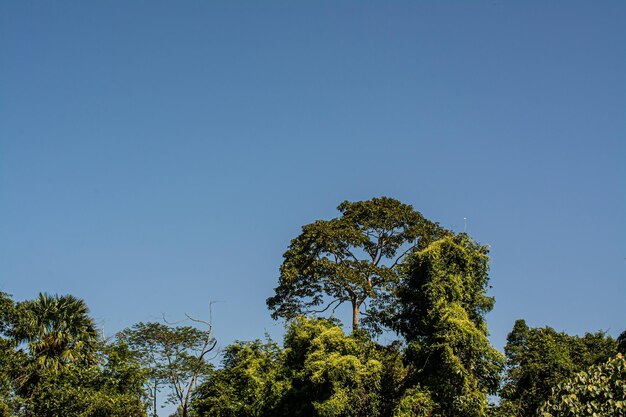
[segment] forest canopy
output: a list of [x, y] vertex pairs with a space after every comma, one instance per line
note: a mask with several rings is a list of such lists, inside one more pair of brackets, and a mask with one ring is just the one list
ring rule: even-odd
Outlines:
[[[38, 417], [157, 416], [163, 400], [176, 405], [176, 415], [186, 417], [436, 417], [626, 416], [626, 388], [624, 380], [626, 332], [616, 340], [601, 331], [572, 336], [548, 327], [532, 328], [522, 319], [514, 322], [503, 353], [491, 346], [486, 317], [496, 302], [489, 294], [489, 248], [466, 234], [447, 230], [404, 203], [388, 197], [339, 204], [338, 217], [306, 224], [289, 245], [279, 269], [278, 285], [267, 302], [271, 317], [285, 322], [286, 329], [282, 343], [269, 339], [234, 342], [221, 350], [218, 363], [211, 360], [220, 334], [214, 334], [211, 318], [188, 317], [185, 323], [140, 322], [118, 333], [114, 338], [104, 339], [97, 330], [85, 301], [73, 296], [41, 293], [34, 300], [16, 301], [8, 294], [0, 292], [0, 417]], [[345, 325], [332, 313], [342, 302], [351, 306], [351, 318]]]

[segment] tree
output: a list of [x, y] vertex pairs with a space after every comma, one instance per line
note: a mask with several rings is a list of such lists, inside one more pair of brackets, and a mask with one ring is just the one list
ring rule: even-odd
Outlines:
[[149, 370], [149, 388], [153, 402], [153, 412], [156, 417], [156, 397], [159, 385], [163, 383], [168, 385], [172, 391], [168, 401], [179, 405], [181, 417], [188, 417], [192, 393], [195, 387], [211, 371], [211, 366], [206, 359], [206, 355], [214, 349], [217, 343], [213, 335], [212, 321], [205, 321], [192, 318], [188, 316], [189, 320], [208, 326], [208, 330], [201, 330], [191, 326], [175, 326], [159, 323], [139, 323], [119, 333], [118, 338], [126, 343], [138, 354], [142, 361]]
[[14, 312], [14, 303], [9, 294], [0, 291], [0, 335], [7, 335], [10, 328], [11, 329]]
[[45, 293], [40, 293], [36, 299], [17, 303], [15, 310], [15, 324], [11, 332], [17, 343], [27, 343], [28, 351], [40, 368], [49, 368], [56, 370], [70, 363], [77, 362], [93, 362], [98, 336], [93, 320], [88, 316], [89, 310], [84, 301], [71, 295], [51, 296]]
[[157, 417], [157, 409], [158, 395], [161, 385], [165, 384], [167, 380], [167, 374], [165, 370], [165, 365], [160, 355], [162, 354], [162, 345], [166, 336], [170, 331], [169, 327], [160, 323], [139, 323], [128, 329], [126, 329], [118, 334], [117, 338], [130, 346], [137, 359], [148, 372], [146, 386], [147, 395], [150, 400], [152, 411], [152, 416]]
[[[284, 255], [284, 260], [280, 270], [279, 286], [275, 288], [275, 295], [267, 300], [268, 307], [273, 311], [272, 317], [291, 319], [300, 314], [326, 311], [346, 302], [350, 303], [352, 311], [352, 330], [356, 330], [359, 325], [359, 315], [366, 302], [373, 304], [385, 304], [398, 281], [396, 268], [405, 255], [425, 246], [447, 233], [439, 225], [428, 220], [410, 206], [388, 197], [381, 197], [367, 201], [351, 202], [345, 201], [338, 206], [341, 217], [328, 220], [320, 220], [302, 227], [302, 233], [293, 240]], [[376, 318], [370, 315], [368, 324], [375, 330], [380, 331]], [[317, 309], [325, 304], [325, 308]]]
[[0, 291], [0, 417], [9, 417], [10, 405], [13, 395], [11, 384], [11, 377], [10, 372], [15, 363], [14, 358], [15, 354], [14, 349], [14, 343], [12, 339], [5, 337], [10, 330], [12, 323], [12, 318], [14, 310], [14, 305], [13, 301], [8, 294]]
[[10, 410], [19, 410], [22, 399], [19, 394], [22, 389], [22, 385], [29, 379], [23, 377], [31, 375], [32, 362], [23, 351], [16, 350], [14, 341], [11, 339], [0, 338], [0, 416], [12, 416]]
[[97, 364], [88, 365], [77, 363], [70, 363], [59, 369], [45, 368], [40, 370], [28, 397], [24, 399], [19, 415], [25, 417], [55, 417], [59, 416], [70, 417], [125, 417], [130, 415], [140, 417], [147, 416], [145, 405], [142, 401], [142, 387], [145, 377], [145, 372], [133, 359], [124, 344], [102, 345], [99, 350]]
[[524, 320], [518, 320], [509, 334], [505, 348], [507, 367], [503, 386], [500, 392], [501, 399], [500, 408], [507, 411], [509, 416], [525, 416], [536, 415], [541, 404], [548, 399], [554, 387], [571, 377], [577, 372], [582, 371], [591, 366], [602, 363], [617, 353], [616, 341], [602, 333], [586, 333], [583, 337], [571, 336], [548, 327], [542, 328], [529, 328]]
[[291, 362], [293, 390], [285, 396], [285, 405], [305, 404], [314, 412], [298, 413], [287, 413], [283, 415], [312, 415], [322, 417], [357, 417], [362, 416], [375, 417], [380, 415], [381, 403], [381, 384], [383, 368], [379, 353], [373, 343], [359, 333], [346, 336], [341, 328], [334, 323], [302, 318], [291, 325], [285, 340], [287, 365]]
[[572, 377], [556, 386], [548, 399], [541, 407], [538, 415], [542, 417], [592, 417], [601, 416], [622, 417], [626, 416], [626, 360], [621, 353], [606, 362], [589, 368], [576, 374]]
[[130, 415], [145, 416], [145, 407], [142, 401], [142, 387], [144, 375], [138, 364], [129, 359], [125, 346], [109, 345], [97, 339], [97, 334], [84, 301], [71, 296], [50, 296], [42, 294], [34, 300], [15, 303], [5, 294], [0, 294], [0, 332], [7, 338], [0, 338], [0, 416], [40, 417], [55, 416], [80, 417], [97, 417], [101, 416], [120, 417]]
[[285, 336], [283, 349], [271, 341], [236, 342], [226, 348], [222, 368], [212, 373], [203, 384], [198, 387], [194, 395], [193, 410], [200, 417], [291, 417], [298, 416], [321, 417], [363, 417], [390, 416], [396, 405], [396, 392], [405, 373], [396, 347], [380, 347], [359, 332], [347, 336], [337, 324], [329, 320], [308, 318], [300, 316], [290, 322]]
[[486, 415], [487, 394], [496, 392], [503, 360], [502, 355], [490, 345], [484, 314], [492, 309], [494, 300], [486, 295], [488, 284], [488, 248], [477, 244], [464, 233], [454, 236], [447, 236], [410, 255], [402, 268], [402, 281], [398, 289], [396, 310], [388, 314], [389, 324], [408, 342], [407, 361], [412, 367], [412, 372], [406, 383], [406, 394], [396, 411], [399, 416], [433, 415], [456, 417]]
[[435, 404], [433, 400], [432, 395], [429, 391], [424, 389], [421, 386], [417, 385], [406, 390], [403, 395], [397, 406], [394, 410], [393, 417], [428, 417], [432, 416], [435, 409]]
[[200, 416], [229, 417], [276, 417], [276, 407], [289, 384], [282, 373], [283, 369], [281, 361], [282, 350], [275, 342], [268, 340], [264, 343], [259, 340], [250, 342], [236, 342], [226, 347], [223, 354], [222, 369], [212, 372], [207, 378], [205, 382], [196, 388], [192, 404], [194, 412]]

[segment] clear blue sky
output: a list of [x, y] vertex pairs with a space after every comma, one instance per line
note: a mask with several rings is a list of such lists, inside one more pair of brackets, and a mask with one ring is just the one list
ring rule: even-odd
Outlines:
[[216, 334], [221, 344], [263, 337], [266, 330], [280, 341], [283, 324], [272, 321], [264, 304], [276, 285], [283, 252], [305, 223], [335, 216], [340, 201], [387, 195], [408, 203], [431, 219], [461, 232], [467, 217], [467, 231], [479, 242], [492, 245], [492, 291], [497, 303], [488, 320], [494, 345], [501, 348], [516, 318], [526, 318], [531, 326], [549, 325], [572, 334], [605, 329], [614, 336], [626, 328], [626, 58], [626, 2], [620, 1], [349, 2], [311, 1], [256, 2], [154, 1], [1, 1], [0, 6], [0, 289], [20, 300], [35, 297], [38, 292], [69, 293], [84, 298], [109, 335], [139, 321], [182, 318], [184, 312], [205, 317], [210, 299], [215, 301]]

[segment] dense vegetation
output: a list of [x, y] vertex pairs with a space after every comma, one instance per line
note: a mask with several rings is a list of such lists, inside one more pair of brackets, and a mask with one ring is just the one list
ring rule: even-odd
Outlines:
[[[410, 206], [386, 197], [362, 202], [343, 202], [338, 208], [342, 217], [306, 224], [285, 253], [277, 288], [267, 304], [274, 318], [285, 318], [287, 327], [282, 345], [270, 339], [236, 342], [222, 350], [221, 366], [212, 366], [207, 357], [216, 345], [210, 320], [189, 319], [185, 326], [166, 323], [139, 323], [121, 332], [112, 340], [102, 340], [83, 300], [74, 297], [41, 294], [34, 300], [15, 302], [8, 294], [0, 293], [0, 417], [63, 416], [74, 417], [156, 416], [161, 397], [179, 407], [176, 415], [202, 417], [441, 417], [626, 416], [626, 361], [620, 352], [626, 351], [626, 331], [616, 341], [602, 332], [573, 336], [548, 328], [531, 328], [519, 319], [508, 336], [504, 354], [490, 346], [485, 315], [493, 309], [494, 299], [488, 296], [488, 248], [473, 241], [466, 233], [456, 234], [426, 219]], [[333, 315], [337, 306], [347, 302], [352, 310], [349, 334]], [[381, 345], [379, 335], [396, 340]]]

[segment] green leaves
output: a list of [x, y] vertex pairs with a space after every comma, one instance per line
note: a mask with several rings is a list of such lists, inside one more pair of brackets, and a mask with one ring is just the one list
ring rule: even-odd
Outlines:
[[358, 335], [346, 336], [339, 327], [328, 321], [307, 319], [300, 317], [290, 325], [285, 338], [284, 368], [291, 387], [285, 394], [282, 404], [284, 415], [337, 416], [376, 416], [380, 414], [382, 398], [382, 384], [383, 364], [381, 353], [371, 341]]
[[[0, 358], [0, 417], [17, 416], [120, 417], [128, 415], [145, 416], [148, 406], [156, 414], [158, 407], [157, 395], [164, 386], [170, 387], [169, 401], [178, 404], [177, 415], [200, 417], [431, 417], [536, 416], [549, 417], [626, 416], [626, 364], [622, 355], [615, 356], [619, 344], [602, 333], [569, 336], [549, 328], [530, 329], [523, 320], [516, 321], [505, 348], [507, 367], [499, 405], [488, 407], [487, 398], [499, 389], [505, 359], [489, 342], [485, 314], [493, 309], [494, 301], [489, 295], [489, 250], [463, 233], [455, 235], [423, 217], [410, 206], [384, 196], [367, 201], [340, 203], [338, 217], [305, 225], [285, 253], [274, 296], [266, 300], [273, 316], [289, 319], [283, 347], [270, 340], [234, 343], [224, 349], [221, 369], [215, 369], [205, 358], [215, 347], [211, 323], [189, 317], [194, 326], [141, 322], [120, 333], [114, 346], [99, 340], [85, 303], [76, 297], [40, 294], [38, 299], [16, 303], [0, 291]], [[352, 334], [346, 335], [336, 320], [315, 317], [324, 313], [332, 318], [335, 307], [346, 302], [353, 307]], [[384, 347], [371, 337], [390, 328], [400, 337]], [[626, 331], [618, 339], [621, 351], [626, 344]]]
[[605, 362], [599, 365], [593, 366], [586, 370], [578, 373], [566, 381], [558, 384], [553, 390], [549, 398], [541, 407], [539, 411], [540, 417], [591, 417], [608, 416], [617, 417], [626, 416], [626, 360], [621, 353]]
[[186, 417], [191, 398], [191, 394], [197, 384], [210, 374], [212, 367], [206, 360], [205, 355], [216, 347], [216, 342], [213, 336], [211, 323], [189, 318], [195, 322], [199, 322], [208, 326], [208, 330], [201, 330], [192, 326], [173, 326], [153, 322], [136, 324], [131, 329], [126, 329], [118, 334], [118, 339], [128, 344], [144, 366], [149, 370], [149, 382], [147, 388], [153, 401], [153, 410], [156, 414], [156, 398], [160, 384], [165, 384], [171, 388], [171, 393], [168, 398], [170, 402], [179, 404], [182, 411], [183, 417]]
[[430, 393], [419, 386], [416, 386], [407, 390], [394, 410], [393, 417], [428, 417], [432, 416], [435, 409], [435, 404]]
[[396, 388], [401, 377], [394, 379], [392, 370], [396, 370], [395, 356], [387, 354], [387, 350], [378, 346], [360, 335], [346, 336], [340, 327], [327, 320], [311, 319], [300, 316], [290, 323], [282, 350], [273, 341], [238, 342], [226, 348], [222, 369], [215, 371], [197, 391], [194, 401], [194, 408], [199, 416], [276, 417], [308, 416], [313, 417], [352, 417], [388, 415], [385, 391], [387, 382], [392, 382]]
[[14, 314], [16, 323], [11, 333], [17, 343], [26, 342], [31, 356], [41, 368], [49, 368], [57, 370], [70, 363], [81, 361], [90, 362], [94, 360], [95, 347], [98, 336], [93, 320], [88, 315], [89, 311], [84, 301], [71, 295], [60, 296], [56, 295], [51, 296], [45, 293], [40, 293], [38, 299], [17, 303]]
[[508, 337], [508, 342], [505, 348], [507, 359], [507, 368], [505, 378], [505, 383], [500, 392], [502, 398], [501, 407], [518, 410], [518, 415], [535, 415], [541, 404], [550, 396], [552, 389], [564, 380], [592, 365], [602, 363], [616, 353], [616, 342], [601, 332], [593, 334], [589, 333], [581, 337], [560, 333], [549, 327], [543, 328], [529, 328], [523, 320], [518, 320]]
[[56, 372], [51, 369], [43, 370], [38, 377], [38, 382], [34, 388], [26, 404], [24, 416], [51, 417], [95, 417], [106, 416], [111, 417], [146, 416], [145, 406], [142, 402], [140, 388], [145, 376], [138, 366], [114, 356], [119, 355], [118, 347], [111, 347], [108, 354], [103, 357], [104, 361], [104, 366], [85, 366], [69, 365]]
[[343, 202], [338, 207], [342, 217], [326, 220], [319, 220], [302, 228], [302, 233], [293, 240], [284, 255], [284, 261], [280, 269], [279, 285], [275, 290], [275, 295], [267, 300], [273, 318], [291, 319], [300, 314], [323, 312], [345, 302], [350, 302], [353, 313], [353, 331], [358, 327], [360, 310], [366, 300], [379, 307], [366, 312], [370, 315], [369, 328], [381, 332], [381, 323], [374, 315], [388, 299], [387, 295], [393, 291], [398, 282], [396, 267], [405, 255], [444, 235], [445, 231], [435, 223], [429, 221], [411, 207], [391, 198], [383, 197], [361, 202]]
[[[484, 315], [493, 306], [493, 299], [486, 295], [488, 280], [487, 248], [472, 241], [466, 234], [455, 236], [447, 236], [410, 255], [402, 268], [402, 281], [397, 292], [398, 301], [396, 311], [388, 316], [390, 325], [403, 336], [409, 344], [407, 358], [412, 364], [415, 371], [412, 375], [414, 387], [421, 386], [419, 399], [442, 416], [484, 416], [487, 404], [486, 393], [495, 393], [504, 357], [490, 345]], [[410, 396], [401, 401], [411, 402]], [[426, 391], [430, 400], [426, 401]]]
[[194, 395], [193, 406], [196, 413], [202, 415], [221, 417], [227, 416], [248, 417], [273, 416], [277, 405], [288, 386], [287, 381], [282, 377], [280, 360], [281, 352], [279, 347], [269, 339], [265, 344], [259, 340], [249, 342], [237, 342], [225, 348], [222, 369], [211, 373], [204, 384], [200, 385]]

